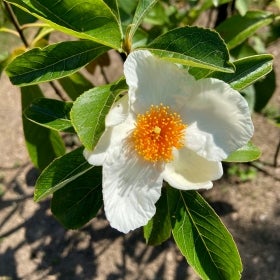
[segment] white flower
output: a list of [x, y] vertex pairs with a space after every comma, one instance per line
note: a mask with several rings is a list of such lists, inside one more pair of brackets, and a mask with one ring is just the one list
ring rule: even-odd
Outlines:
[[246, 144], [253, 134], [253, 127], [247, 103], [239, 93], [231, 88], [228, 84], [216, 79], [205, 79], [197, 81], [184, 70], [174, 64], [155, 57], [148, 51], [141, 50], [130, 53], [124, 65], [124, 72], [129, 89], [128, 94], [120, 99], [113, 107], [106, 118], [106, 129], [92, 153], [85, 150], [85, 156], [90, 164], [97, 165], [103, 165], [103, 196], [106, 216], [111, 226], [125, 233], [146, 224], [155, 214], [155, 204], [160, 196], [163, 179], [175, 188], [183, 190], [200, 189], [208, 189], [212, 187], [212, 181], [221, 177], [223, 172], [221, 163], [230, 153]]

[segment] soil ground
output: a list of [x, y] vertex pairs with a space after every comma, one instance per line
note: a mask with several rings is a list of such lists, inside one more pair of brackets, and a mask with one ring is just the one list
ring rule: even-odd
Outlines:
[[[126, 236], [109, 227], [102, 210], [95, 219], [82, 229], [77, 231], [65, 230], [52, 216], [49, 209], [49, 199], [40, 203], [35, 203], [32, 198], [34, 184], [38, 173], [31, 164], [26, 151], [21, 124], [20, 95], [18, 89], [11, 85], [7, 77], [3, 74], [0, 81], [0, 159], [0, 279], [24, 279], [28, 280], [51, 279], [79, 280], [92, 279], [104, 280], [127, 279], [188, 279], [193, 280], [198, 279], [174, 245], [173, 239], [168, 241], [157, 247], [146, 246], [141, 230], [137, 230]], [[279, 140], [280, 132], [269, 120], [261, 115], [254, 114], [255, 134], [252, 141], [262, 149], [262, 157], [250, 167], [254, 171], [253, 176], [250, 180], [242, 181], [240, 176], [225, 176], [222, 180], [215, 182], [212, 190], [203, 193], [222, 219], [232, 234], [238, 246], [244, 265], [243, 279], [250, 280], [266, 279], [273, 280], [280, 280], [280, 157], [278, 167], [273, 166], [274, 155]], [[278, 77], [280, 77], [278, 62], [280, 56], [278, 47], [272, 46], [270, 50], [275, 56], [275, 67]], [[278, 87], [270, 106], [280, 109], [280, 96]], [[248, 168], [248, 165], [238, 165], [241, 169]]]

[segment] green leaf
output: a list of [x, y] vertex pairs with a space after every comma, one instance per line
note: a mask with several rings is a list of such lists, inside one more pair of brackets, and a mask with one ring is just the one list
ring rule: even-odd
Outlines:
[[275, 93], [276, 85], [276, 77], [275, 72], [273, 69], [264, 79], [257, 81], [254, 85], [256, 94], [255, 95], [255, 103], [254, 110], [257, 112], [261, 112], [265, 107], [268, 103], [270, 99], [273, 95]]
[[170, 237], [171, 233], [171, 226], [168, 209], [167, 200], [167, 193], [165, 187], [164, 189], [163, 187], [161, 196], [159, 200], [157, 201], [156, 206], [156, 213], [152, 219], [150, 220], [146, 226], [144, 226], [144, 236], [147, 244], [152, 245], [158, 245], [165, 241]]
[[93, 218], [94, 218], [99, 210], [103, 206], [102, 189], [102, 167], [94, 167], [83, 174], [74, 180], [65, 185], [64, 188], [59, 190], [54, 193], [51, 203], [51, 210], [54, 215], [63, 226], [69, 229], [76, 229], [81, 227]]
[[65, 186], [88, 171], [94, 167], [85, 160], [83, 153], [83, 149], [82, 147], [68, 153], [61, 157], [56, 159], [42, 172], [37, 181], [35, 186], [34, 197], [34, 201], [39, 201], [58, 190]]
[[272, 70], [273, 60], [273, 55], [263, 54], [261, 55], [257, 55], [240, 59], [234, 62], [236, 69], [235, 73], [229, 73], [231, 74], [226, 73], [216, 72], [211, 74], [211, 77], [217, 78], [226, 82], [230, 84], [234, 89], [239, 90], [243, 89], [247, 87], [263, 77], [267, 74]]
[[236, 9], [238, 10], [242, 17], [243, 16], [244, 16], [248, 10], [249, 6], [248, 8], [249, 5], [248, 0], [236, 0], [235, 5]]
[[170, 61], [193, 67], [198, 67], [218, 71], [226, 72], [230, 73], [234, 72], [234, 66], [229, 61], [229, 54], [225, 44], [217, 32], [207, 29], [196, 27], [184, 27], [180, 28], [174, 29], [160, 36], [148, 45], [148, 49], [155, 54]]
[[116, 98], [120, 93], [127, 90], [127, 86], [123, 78], [115, 83], [109, 84], [104, 86], [96, 87], [88, 91], [83, 94], [74, 102], [70, 115], [73, 125], [82, 143], [88, 150], [92, 150], [96, 144], [105, 129], [105, 118]]
[[31, 103], [29, 107], [28, 106], [24, 112], [25, 117], [30, 120], [42, 126], [58, 131], [70, 132], [74, 132], [71, 121], [69, 116], [72, 106], [72, 102], [65, 102], [53, 99], [41, 98]]
[[58, 81], [63, 88], [66, 92], [67, 94], [73, 101], [84, 92], [92, 88], [93, 87], [92, 83], [85, 78], [81, 73], [77, 72], [76, 73], [60, 79]]
[[248, 142], [246, 145], [240, 148], [229, 155], [227, 159], [223, 160], [225, 162], [248, 162], [256, 160], [261, 156], [261, 152], [260, 149], [251, 142]]
[[130, 42], [132, 42], [132, 39], [135, 33], [142, 21], [145, 16], [150, 10], [158, 1], [159, 0], [139, 0], [138, 3], [130, 28], [129, 34]]
[[260, 28], [265, 26], [269, 24], [273, 21], [273, 16], [271, 13], [263, 11], [249, 11], [245, 16], [235, 15], [229, 18], [219, 25], [216, 29], [221, 35], [227, 44], [228, 48], [232, 49], [244, 41], [251, 36]]
[[[42, 170], [53, 160], [57, 157], [63, 155], [65, 152], [65, 147], [60, 135], [55, 131], [49, 129], [32, 122], [24, 117], [23, 118], [23, 127], [25, 139], [26, 144], [29, 155], [34, 166]], [[38, 86], [29, 86], [27, 87], [21, 88], [22, 106], [23, 110], [29, 106], [34, 100], [43, 96], [42, 92]]]
[[168, 201], [169, 205], [173, 236], [177, 245], [188, 262], [202, 279], [209, 279], [222, 280], [226, 279], [235, 280], [240, 279], [240, 274], [242, 270], [242, 265], [238, 251], [232, 237], [215, 212], [203, 198], [195, 191], [187, 191], [183, 192], [172, 188], [168, 188]]
[[61, 78], [71, 74], [75, 72], [108, 50], [110, 49], [97, 43], [86, 40], [81, 41], [68, 41], [50, 45], [42, 49], [36, 48], [30, 50], [15, 58], [6, 69], [6, 72], [13, 84], [21, 86], [35, 84]]
[[[51, 2], [47, 1], [19, 0], [9, 0], [8, 2], [15, 5], [47, 23], [55, 29], [79, 38], [88, 39], [113, 48], [120, 49], [122, 36], [119, 19], [116, 16], [115, 10], [110, 8], [103, 0], [65, 0], [61, 1], [57, 0]], [[105, 1], [110, 3], [113, 1]]]

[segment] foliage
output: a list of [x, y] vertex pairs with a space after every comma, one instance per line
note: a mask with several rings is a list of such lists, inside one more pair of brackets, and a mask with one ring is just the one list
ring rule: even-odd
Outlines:
[[[79, 228], [95, 217], [102, 205], [102, 168], [89, 165], [83, 155], [83, 149], [93, 150], [105, 129], [106, 116], [121, 94], [128, 90], [124, 77], [109, 82], [105, 76], [106, 85], [94, 86], [90, 79], [93, 65], [97, 63], [104, 75], [104, 69], [100, 57], [109, 51], [114, 51], [123, 59], [135, 49], [147, 49], [157, 56], [178, 64], [185, 68], [197, 79], [211, 77], [222, 80], [243, 94], [255, 111], [262, 113], [275, 90], [275, 75], [272, 69], [273, 57], [265, 52], [267, 44], [279, 37], [279, 2], [270, 1], [270, 7], [276, 13], [268, 12], [267, 6], [243, 0], [236, 1], [236, 6], [229, 0], [182, 1], [112, 0], [67, 0], [54, 2], [22, 0], [8, 0], [2, 4], [1, 15], [5, 15], [0, 24], [0, 38], [8, 48], [2, 48], [0, 55], [0, 74], [5, 73], [13, 84], [21, 87], [23, 116], [23, 127], [28, 151], [33, 164], [42, 171], [35, 187], [34, 200], [39, 201], [52, 194], [51, 209], [55, 217], [67, 228]], [[189, 263], [202, 279], [239, 279], [242, 271], [242, 264], [235, 244], [230, 234], [214, 211], [197, 191], [182, 192], [165, 185], [160, 200], [156, 203], [157, 210], [155, 215], [144, 228], [144, 236], [148, 244], [157, 245], [165, 241], [172, 235], [177, 245]], [[246, 146], [232, 153], [225, 162], [246, 162], [256, 160], [260, 155], [260, 150], [250, 141]], [[81, 142], [81, 146], [67, 153], [62, 139], [65, 134], [77, 134]], [[41, 83], [49, 83], [59, 100], [51, 98], [42, 90]], [[57, 43], [51, 43], [54, 31], [66, 34], [68, 39]], [[196, 20], [202, 15], [207, 15], [211, 19], [202, 27], [198, 27]], [[250, 178], [252, 171], [247, 174], [242, 171], [239, 175], [246, 179]], [[233, 164], [230, 172], [241, 172]], [[224, 18], [222, 6], [227, 8], [227, 16]], [[213, 19], [213, 10], [217, 11], [218, 17]], [[5, 42], [6, 38], [10, 38], [11, 45]], [[279, 116], [274, 120], [279, 126]], [[268, 36], [264, 36], [263, 29]]]

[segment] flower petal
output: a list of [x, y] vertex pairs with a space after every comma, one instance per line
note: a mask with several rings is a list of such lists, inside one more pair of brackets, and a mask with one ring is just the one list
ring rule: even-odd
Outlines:
[[120, 124], [122, 122], [127, 118], [129, 109], [128, 104], [128, 94], [126, 94], [117, 101], [114, 104], [110, 110], [106, 117], [105, 124], [106, 122], [106, 127], [113, 126]]
[[134, 121], [133, 114], [132, 116], [131, 114], [127, 116], [126, 120], [118, 125], [106, 128], [106, 129], [100, 138], [98, 142], [93, 151], [84, 150], [84, 155], [88, 162], [93, 165], [98, 166], [103, 165], [104, 162], [106, 157], [107, 151], [111, 145], [115, 146], [120, 144], [131, 132], [131, 131], [134, 127]]
[[214, 161], [220, 161], [226, 158], [230, 153], [243, 146], [249, 141], [253, 134], [254, 130], [247, 102], [240, 93], [234, 90], [227, 84], [216, 79], [206, 79], [197, 81], [197, 85], [193, 89], [192, 94], [180, 99], [183, 105], [179, 112], [181, 116], [189, 125], [186, 131], [186, 146], [195, 151], [201, 156]]
[[221, 162], [209, 161], [204, 158], [199, 156], [193, 151], [187, 148], [182, 148], [182, 149], [174, 151], [174, 160], [166, 165], [163, 175], [165, 181], [169, 183], [173, 187], [179, 189], [185, 190], [198, 189], [208, 189], [212, 187], [212, 180], [218, 179], [222, 176], [223, 172]]
[[162, 183], [162, 167], [149, 164], [140, 158], [125, 145], [121, 149], [120, 144], [109, 149], [106, 159], [103, 165], [103, 197], [106, 216], [112, 226], [120, 231], [125, 233], [144, 225], [152, 218], [156, 211], [155, 202], [160, 198]]
[[139, 50], [131, 53], [125, 62], [124, 67], [124, 72], [129, 89], [129, 96], [132, 109], [137, 114], [141, 113], [142, 114], [146, 112], [152, 104], [157, 105], [161, 104], [168, 105], [173, 111], [179, 104], [176, 103], [176, 96], [185, 95], [185, 85], [189, 85], [190, 88], [195, 81], [193, 77], [184, 70], [180, 69], [177, 65], [158, 58], [152, 55], [149, 51], [143, 50]]

